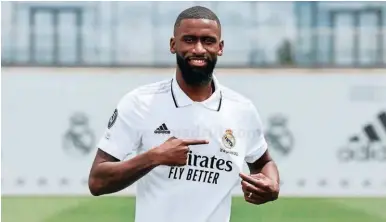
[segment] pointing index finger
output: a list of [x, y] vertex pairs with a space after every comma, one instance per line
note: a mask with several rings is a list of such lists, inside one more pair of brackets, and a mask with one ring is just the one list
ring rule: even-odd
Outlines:
[[189, 139], [185, 139], [187, 140], [183, 140], [183, 143], [187, 145], [198, 145], [207, 144], [210, 142], [207, 140], [203, 140]]

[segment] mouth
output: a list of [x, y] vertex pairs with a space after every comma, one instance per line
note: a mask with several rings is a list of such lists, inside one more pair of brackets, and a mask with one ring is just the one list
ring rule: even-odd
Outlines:
[[193, 66], [200, 67], [206, 66], [207, 64], [207, 59], [203, 58], [188, 58], [188, 63]]

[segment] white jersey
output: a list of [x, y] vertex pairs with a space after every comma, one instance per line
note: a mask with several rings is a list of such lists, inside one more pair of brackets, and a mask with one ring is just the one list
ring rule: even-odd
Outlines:
[[187, 166], [180, 167], [159, 166], [137, 181], [136, 207], [135, 222], [142, 222], [156, 221], [161, 222], [226, 222], [230, 221], [231, 199], [232, 190], [241, 182], [239, 175], [243, 168], [244, 161], [251, 163], [255, 161], [263, 155], [267, 148], [267, 144], [264, 138], [261, 121], [258, 112], [250, 100], [231, 90], [219, 84], [214, 76], [215, 91], [210, 98], [203, 102], [194, 102], [182, 91], [175, 78], [139, 87], [126, 94], [120, 101], [113, 115], [110, 119], [107, 129], [97, 147], [121, 160], [125, 159], [127, 155], [143, 153], [161, 144], [172, 136], [183, 139], [207, 139], [209, 144], [191, 146], [188, 155]]

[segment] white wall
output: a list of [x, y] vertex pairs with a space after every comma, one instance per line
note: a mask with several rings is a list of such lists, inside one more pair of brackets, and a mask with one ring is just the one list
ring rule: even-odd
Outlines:
[[[386, 196], [386, 126], [382, 126], [376, 115], [386, 111], [386, 71], [382, 70], [345, 71], [337, 70], [219, 70], [217, 75], [222, 83], [251, 98], [261, 113], [266, 129], [266, 133], [279, 136], [277, 142], [290, 150], [287, 154], [280, 152], [277, 145], [272, 144], [270, 149], [279, 166], [283, 182], [282, 189], [282, 196]], [[53, 194], [57, 195], [80, 194], [88, 194], [87, 177], [95, 151], [95, 143], [100, 137], [117, 102], [124, 93], [140, 85], [168, 78], [173, 75], [173, 70], [147, 69], [102, 69], [2, 68], [2, 194]], [[379, 139], [368, 146], [373, 154], [373, 158], [366, 158], [360, 150], [366, 147], [368, 139], [363, 130], [366, 124], [372, 125]], [[91, 147], [90, 151], [83, 154], [71, 141], [76, 137], [66, 140], [65, 136], [68, 131], [74, 132], [86, 147]], [[356, 158], [346, 161], [338, 158], [340, 150], [345, 150], [343, 154], [354, 153]], [[75, 116], [79, 124], [75, 127], [69, 119], [76, 113], [83, 113]], [[134, 188], [130, 188], [119, 194], [134, 194]], [[348, 139], [358, 136], [359, 142], [350, 144]], [[271, 118], [276, 116], [276, 127]], [[234, 193], [241, 192], [238, 187]]]

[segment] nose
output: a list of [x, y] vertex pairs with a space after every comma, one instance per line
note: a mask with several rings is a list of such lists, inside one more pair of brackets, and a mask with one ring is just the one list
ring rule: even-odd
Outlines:
[[197, 55], [203, 54], [207, 51], [206, 50], [202, 44], [201, 41], [197, 41], [197, 42], [194, 47], [193, 52], [195, 54], [199, 54]]

